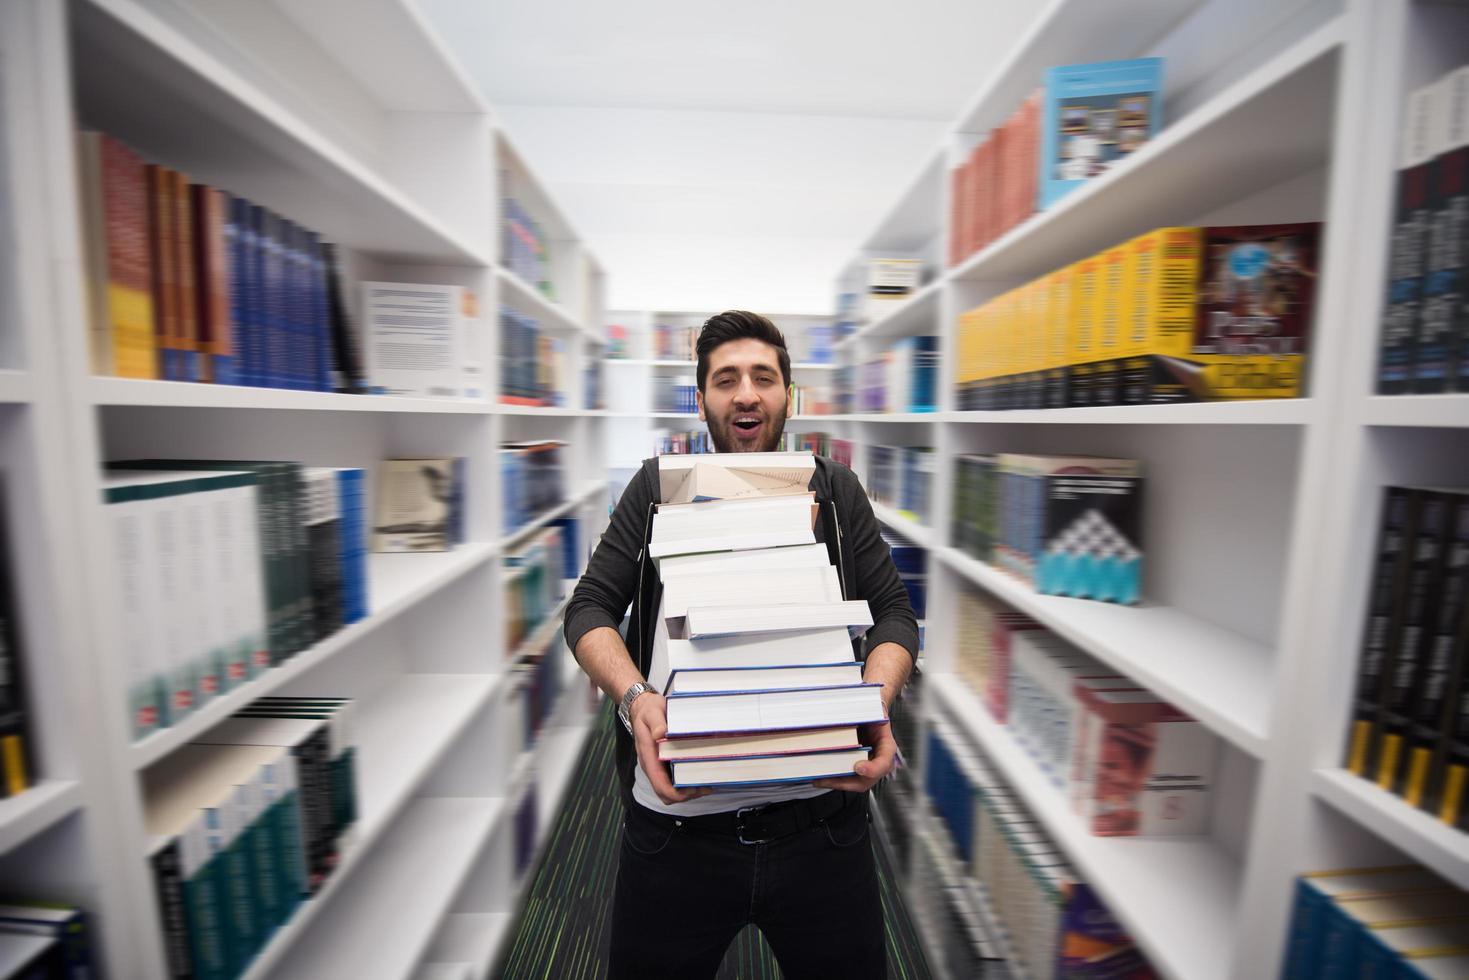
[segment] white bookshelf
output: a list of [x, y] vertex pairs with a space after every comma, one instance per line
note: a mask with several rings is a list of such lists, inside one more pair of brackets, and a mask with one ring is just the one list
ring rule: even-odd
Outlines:
[[[932, 415], [841, 415], [828, 420], [853, 446], [859, 476], [872, 444], [930, 445], [936, 449], [932, 520], [924, 527], [883, 506], [873, 508], [883, 523], [929, 551], [926, 717], [943, 717], [1011, 783], [1166, 976], [1250, 979], [1277, 975], [1285, 948], [1294, 877], [1310, 870], [1418, 860], [1462, 888], [1469, 882], [1469, 838], [1340, 769], [1382, 486], [1469, 484], [1469, 395], [1378, 397], [1372, 387], [1384, 278], [1396, 129], [1406, 92], [1469, 60], [1469, 15], [1462, 4], [1400, 1], [1141, 0], [1103, 7], [1080, 0], [1051, 0], [1032, 28], [992, 70], [964, 111], [837, 276], [837, 291], [850, 291], [864, 258], [915, 257], [925, 265], [925, 285], [907, 302], [837, 344], [839, 363], [859, 366], [905, 335], [941, 337], [940, 406]], [[1232, 403], [1014, 411], [958, 411], [952, 376], [959, 314], [1011, 288], [1158, 225], [1325, 221], [1305, 398]], [[1121, 840], [1089, 836], [1032, 762], [954, 671], [958, 591], [988, 592], [1179, 705], [1220, 736], [1223, 746], [1208, 834], [1188, 840]], [[1130, 456], [1146, 462], [1144, 603], [1134, 609], [1043, 595], [957, 550], [952, 539], [954, 456], [965, 452], [1028, 452]], [[1136, 154], [955, 265], [947, 265], [950, 168], [1037, 88], [1052, 65], [1146, 56], [1164, 57], [1165, 128]]]
[[[252, 980], [301, 976], [407, 977], [439, 971], [435, 938], [456, 925], [498, 923], [457, 972], [485, 975], [525, 885], [506, 858], [516, 778], [534, 780], [545, 807], [558, 805], [592, 718], [584, 683], [558, 635], [564, 603], [532, 637], [563, 670], [565, 694], [546, 733], [528, 754], [498, 753], [513, 713], [507, 678], [533, 648], [505, 651], [503, 555], [560, 516], [580, 518], [582, 561], [606, 525], [606, 411], [585, 403], [582, 370], [600, 356], [606, 274], [409, 0], [323, 0], [310, 4], [193, 3], [182, 0], [17, 0], [0, 8], [0, 241], [28, 244], [0, 255], [0, 454], [38, 784], [0, 804], [0, 878], [15, 892], [80, 904], [89, 915], [99, 967], [112, 978], [164, 975], [163, 938], [145, 851], [140, 774], [262, 695], [349, 695], [355, 702], [359, 818], [334, 874], [275, 934], [247, 970]], [[484, 399], [389, 398], [91, 376], [72, 144], [74, 119], [125, 140], [147, 158], [267, 206], [339, 243], [348, 278], [461, 284], [478, 297], [475, 361], [498, 368], [498, 311], [503, 303], [530, 314], [564, 343], [568, 373], [564, 405], [549, 409], [500, 405], [494, 369]], [[104, 461], [145, 456], [276, 459], [368, 468], [384, 457], [458, 455], [467, 461], [465, 542], [447, 553], [369, 555], [369, 614], [143, 740], [130, 741], [114, 640], [116, 596], [100, 489]], [[534, 439], [564, 441], [566, 501], [507, 534], [502, 522], [499, 444]], [[499, 265], [501, 191], [512, 191], [548, 235], [553, 301]]]

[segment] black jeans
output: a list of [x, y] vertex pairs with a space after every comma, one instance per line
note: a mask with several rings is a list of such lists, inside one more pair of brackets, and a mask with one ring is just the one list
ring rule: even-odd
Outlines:
[[760, 929], [778, 961], [786, 980], [839, 977], [845, 980], [884, 980], [887, 974], [884, 923], [865, 794], [830, 818], [808, 829], [770, 843], [746, 845], [733, 836], [696, 830], [687, 820], [680, 824], [632, 802], [627, 809], [613, 906], [608, 976], [614, 980], [714, 977], [735, 934], [751, 922]]

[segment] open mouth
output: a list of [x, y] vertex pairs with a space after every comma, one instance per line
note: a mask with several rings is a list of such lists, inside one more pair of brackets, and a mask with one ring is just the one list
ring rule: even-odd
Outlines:
[[735, 428], [747, 433], [752, 432], [759, 428], [763, 421], [757, 417], [749, 416], [738, 416], [732, 421]]

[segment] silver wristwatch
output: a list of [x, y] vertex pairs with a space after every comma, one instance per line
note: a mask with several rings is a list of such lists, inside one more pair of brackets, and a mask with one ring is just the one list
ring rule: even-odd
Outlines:
[[630, 710], [633, 702], [642, 694], [648, 692], [657, 693], [655, 688], [648, 684], [640, 681], [633, 684], [627, 689], [620, 702], [617, 711], [619, 719], [631, 735], [633, 731], [630, 716]]

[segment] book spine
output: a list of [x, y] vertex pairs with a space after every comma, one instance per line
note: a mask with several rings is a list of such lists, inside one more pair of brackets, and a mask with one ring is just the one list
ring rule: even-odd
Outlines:
[[1395, 790], [1412, 806], [1420, 806], [1425, 799], [1435, 751], [1443, 734], [1444, 717], [1456, 671], [1463, 667], [1455, 661], [1469, 606], [1469, 494], [1456, 494], [1450, 499], [1447, 525], [1449, 534], [1442, 561], [1441, 582], [1429, 611], [1430, 629], [1424, 635], [1421, 674], [1407, 721], [1404, 762]]
[[1429, 136], [1436, 97], [1434, 86], [1426, 86], [1411, 93], [1405, 110], [1394, 196], [1394, 214], [1388, 262], [1387, 288], [1382, 320], [1377, 381], [1378, 394], [1399, 394], [1412, 391], [1415, 340], [1419, 321], [1430, 214], [1432, 173]]
[[149, 861], [163, 934], [167, 976], [171, 980], [191, 980], [196, 976], [190, 952], [188, 914], [185, 899], [180, 842], [174, 839], [152, 854]]
[[1372, 770], [1381, 700], [1382, 684], [1389, 646], [1391, 621], [1409, 568], [1407, 542], [1415, 522], [1418, 502], [1414, 491], [1393, 486], [1386, 491], [1378, 540], [1358, 674], [1346, 764], [1347, 769], [1357, 775], [1365, 775]]
[[1385, 683], [1380, 721], [1377, 781], [1382, 788], [1391, 790], [1396, 784], [1402, 763], [1409, 708], [1422, 680], [1423, 647], [1431, 610], [1435, 607], [1437, 594], [1441, 585], [1449, 500], [1446, 494], [1428, 491], [1423, 496], [1419, 518], [1412, 543], [1411, 568], [1401, 616], [1396, 618]]
[[148, 163], [144, 167], [148, 204], [148, 247], [152, 294], [153, 328], [155, 343], [159, 352], [160, 373], [163, 380], [180, 380], [178, 353], [179, 340], [178, 275], [174, 246], [174, 202], [169, 169]]
[[253, 362], [252, 374], [254, 378], [253, 384], [263, 387], [274, 387], [275, 383], [271, 371], [268, 303], [270, 286], [269, 275], [266, 210], [258, 205], [249, 205], [249, 228], [246, 238], [248, 254], [248, 288], [250, 315], [247, 327], [249, 348]]
[[284, 468], [288, 497], [288, 526], [290, 552], [291, 612], [293, 652], [300, 652], [311, 646], [314, 620], [314, 606], [311, 591], [310, 557], [306, 532], [306, 500], [301, 463], [284, 463]]
[[178, 351], [177, 380], [192, 382], [207, 380], [202, 371], [198, 312], [199, 284], [196, 280], [194, 262], [196, 231], [191, 205], [188, 178], [174, 170], [170, 175], [170, 189], [173, 200], [174, 216], [172, 246], [177, 285], [177, 313]]
[[106, 305], [112, 369], [117, 376], [150, 379], [159, 378], [157, 340], [155, 334], [153, 302], [150, 287], [153, 277], [149, 246], [150, 211], [144, 165], [139, 157], [114, 137], [100, 136], [100, 166], [101, 194], [106, 243]]
[[202, 185], [192, 187], [199, 230], [197, 256], [198, 278], [201, 289], [199, 311], [204, 346], [203, 355], [207, 361], [210, 380], [218, 384], [236, 385], [240, 383], [236, 331], [239, 324], [234, 255], [238, 234], [233, 215], [234, 200], [222, 191]]

